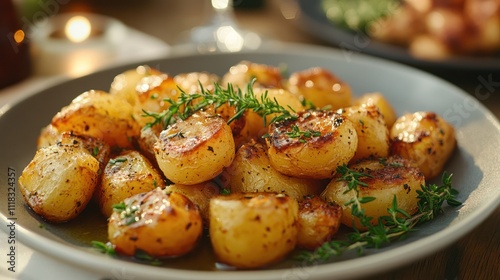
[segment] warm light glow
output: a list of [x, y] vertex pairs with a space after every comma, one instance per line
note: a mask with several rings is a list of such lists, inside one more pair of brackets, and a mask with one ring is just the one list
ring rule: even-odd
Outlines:
[[70, 18], [66, 24], [65, 29], [65, 33], [69, 40], [76, 43], [81, 42], [85, 40], [90, 36], [91, 30], [91, 26], [90, 21], [86, 18], [82, 16], [75, 16], [71, 18]]
[[220, 47], [222, 47], [226, 49], [230, 52], [237, 52], [243, 49], [244, 40], [238, 32], [231, 26], [222, 26], [220, 27], [219, 27], [216, 34], [217, 40], [220, 45]]
[[228, 8], [229, 4], [229, 0], [211, 0], [212, 7], [218, 10], [223, 10]]
[[17, 30], [14, 34], [14, 41], [19, 44], [23, 42], [25, 38], [25, 32], [24, 34], [23, 30]]

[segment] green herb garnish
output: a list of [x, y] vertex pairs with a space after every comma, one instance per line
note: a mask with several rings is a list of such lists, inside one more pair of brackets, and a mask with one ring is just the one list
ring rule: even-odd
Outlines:
[[[324, 262], [347, 251], [357, 250], [360, 255], [366, 248], [379, 248], [397, 238], [401, 238], [413, 230], [415, 226], [432, 220], [435, 216], [443, 211], [442, 206], [445, 201], [451, 206], [458, 206], [462, 204], [454, 197], [459, 192], [451, 187], [451, 176], [443, 172], [442, 181], [442, 185], [431, 184], [426, 186], [422, 186], [422, 190], [417, 191], [419, 201], [418, 204], [418, 211], [415, 215], [411, 216], [402, 209], [398, 207], [396, 197], [394, 197], [391, 207], [388, 210], [388, 215], [380, 217], [377, 225], [370, 225], [371, 217], [367, 217], [362, 209], [360, 209], [360, 205], [374, 199], [370, 198], [355, 198], [348, 203], [351, 207], [353, 215], [359, 219], [361, 224], [368, 229], [363, 232], [354, 227], [352, 232], [348, 234], [346, 240], [335, 240], [325, 243], [314, 251], [304, 251], [299, 253], [295, 258], [309, 264]], [[364, 183], [358, 180], [367, 174], [360, 173], [347, 168], [346, 166], [341, 166], [338, 170], [342, 176], [337, 180], [346, 181], [350, 190], [354, 190], [359, 195], [358, 187], [362, 187]]]

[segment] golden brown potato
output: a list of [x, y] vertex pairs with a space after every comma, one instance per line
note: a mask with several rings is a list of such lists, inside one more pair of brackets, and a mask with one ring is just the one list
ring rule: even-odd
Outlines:
[[[138, 99], [138, 106], [141, 111], [153, 112], [158, 113], [170, 107], [170, 103], [164, 99], [170, 99], [176, 102], [180, 94], [180, 91], [174, 81], [173, 77], [164, 73], [158, 73], [156, 74], [152, 74], [142, 78], [137, 84], [135, 91]], [[142, 126], [152, 119], [144, 117], [140, 120], [142, 125]]]
[[326, 69], [319, 67], [314, 67], [301, 71], [292, 73], [288, 81], [286, 88], [293, 94], [300, 97], [313, 104], [317, 108], [329, 107], [334, 110], [352, 105], [352, 95], [350, 86], [332, 73]]
[[62, 133], [62, 132], [58, 131], [55, 127], [50, 124], [41, 129], [40, 133], [37, 139], [37, 149], [39, 148], [48, 146], [56, 144], [60, 141]]
[[125, 150], [116, 156], [112, 157], [107, 163], [102, 176], [101, 183], [96, 190], [96, 197], [101, 211], [105, 217], [109, 217], [113, 211], [113, 205], [117, 204], [127, 198], [140, 193], [150, 191], [158, 187], [163, 188], [165, 184], [162, 176], [145, 157], [138, 152], [133, 150]]
[[245, 194], [241, 193], [215, 197], [210, 200], [210, 239], [217, 258], [222, 263], [239, 268], [255, 268], [270, 265], [282, 259], [295, 248], [297, 237], [297, 230], [298, 208], [297, 201], [287, 196], [265, 193], [259, 193]]
[[298, 230], [297, 245], [298, 247], [312, 250], [317, 248], [326, 242], [330, 241], [338, 231], [341, 225], [342, 209], [339, 205], [329, 202], [328, 202], [317, 196], [304, 198], [304, 200], [299, 202]]
[[[378, 217], [389, 215], [387, 209], [391, 207], [395, 195], [398, 207], [411, 215], [418, 210], [417, 201], [418, 203], [417, 190], [421, 190], [421, 186], [426, 184], [423, 174], [410, 161], [397, 157], [393, 157], [386, 159], [366, 159], [350, 166], [349, 169], [369, 175], [360, 177], [359, 181], [367, 185], [365, 186], [358, 186], [359, 193], [358, 198], [369, 197], [374, 197], [375, 200], [359, 205], [365, 212], [366, 216], [374, 218], [369, 222], [374, 225], [378, 223]], [[355, 190], [350, 190], [345, 181], [339, 179], [339, 173], [328, 185], [321, 196], [326, 200], [338, 204], [343, 208], [342, 223], [347, 226], [351, 227], [354, 225], [359, 229], [366, 228], [360, 224], [359, 219], [352, 214], [350, 205], [345, 204], [357, 197]]]
[[416, 112], [406, 114], [397, 119], [390, 132], [391, 144], [391, 154], [399, 155], [415, 162], [424, 175], [427, 180], [434, 178], [443, 172], [444, 166], [452, 154], [456, 146], [455, 132], [453, 126], [445, 121], [442, 117], [432, 112]]
[[265, 145], [260, 143], [251, 142], [243, 145], [239, 148], [231, 165], [223, 171], [219, 177], [221, 185], [228, 189], [233, 193], [270, 192], [281, 194], [285, 194], [299, 201], [309, 195], [319, 195], [328, 182], [324, 180], [317, 180], [300, 178], [284, 175], [273, 168], [270, 163]]
[[191, 201], [198, 207], [205, 226], [208, 227], [209, 223], [209, 203], [210, 199], [220, 194], [220, 189], [217, 184], [212, 181], [208, 181], [194, 185], [172, 184], [165, 187], [165, 192], [176, 192], [181, 194], [187, 197]]
[[141, 129], [140, 135], [137, 141], [138, 147], [141, 153], [145, 156], [152, 162], [156, 164], [155, 152], [154, 151], [154, 146], [158, 140], [160, 134], [163, 129], [162, 125], [155, 125], [150, 127], [147, 126]]
[[389, 153], [390, 142], [389, 139], [389, 131], [386, 125], [383, 117], [376, 106], [373, 105], [369, 106], [360, 105], [362, 106], [351, 106], [337, 111], [349, 120], [354, 126], [356, 130], [358, 141], [358, 143], [355, 155], [351, 158], [351, 162], [354, 162], [360, 159], [371, 157], [379, 158], [380, 157], [387, 157]]
[[[335, 173], [337, 166], [348, 163], [354, 155], [357, 149], [358, 141], [356, 130], [352, 122], [341, 115], [331, 111], [306, 111], [298, 113], [298, 120], [288, 120], [271, 124], [269, 128], [269, 137], [265, 138], [268, 148], [268, 153], [271, 164], [276, 170], [286, 175], [302, 178], [323, 179], [331, 178]], [[297, 129], [301, 132], [311, 133], [310, 137], [296, 132]]]
[[116, 95], [109, 94], [103, 91], [91, 90], [81, 94], [54, 116], [51, 123], [56, 129], [62, 132], [71, 131], [78, 135], [86, 135], [103, 140], [111, 146], [128, 147], [133, 147], [133, 140], [139, 136], [141, 127], [137, 121], [136, 111], [133, 106], [123, 99]]
[[201, 112], [192, 115], [184, 121], [180, 121], [170, 126], [160, 134], [159, 139], [154, 147], [156, 159], [160, 168], [165, 176], [171, 181], [178, 184], [192, 185], [211, 180], [221, 173], [224, 168], [230, 165], [234, 157], [235, 151], [235, 145], [231, 130], [229, 126], [221, 117], [211, 115]]
[[33, 159], [24, 169], [19, 179], [19, 189], [25, 200], [34, 211], [48, 221], [56, 223], [65, 222], [71, 220], [79, 215], [83, 211], [90, 200], [98, 181], [99, 173], [99, 161], [80, 145], [68, 145], [56, 144], [38, 149]]
[[140, 250], [152, 257], [177, 256], [183, 255], [191, 251], [197, 244], [203, 231], [202, 221], [198, 209], [191, 201], [181, 194], [177, 193], [167, 193], [159, 188], [148, 192], [138, 194], [124, 200], [120, 207], [116, 207], [108, 222], [108, 239], [115, 247], [116, 252], [124, 255], [133, 256]]
[[109, 90], [110, 94], [116, 95], [122, 99], [126, 100], [128, 102], [133, 106], [135, 106], [139, 104], [138, 95], [136, 89], [139, 82], [145, 77], [152, 75], [159, 75], [162, 73], [157, 70], [146, 65], [140, 65], [134, 69], [130, 69], [114, 77]]
[[254, 86], [264, 88], [281, 88], [282, 77], [280, 69], [276, 67], [270, 65], [262, 64], [255, 63], [247, 61], [242, 61], [236, 65], [232, 66], [227, 73], [223, 76], [221, 85], [226, 86], [229, 82], [236, 88], [246, 89], [248, 85], [252, 80], [252, 79], [256, 79]]
[[[297, 112], [304, 111], [305, 108], [297, 96], [293, 95], [289, 91], [282, 89], [260, 89], [256, 88], [254, 91], [255, 96], [259, 101], [263, 96], [267, 96], [268, 100], [275, 101], [286, 110]], [[277, 114], [271, 114], [266, 117], [265, 124], [263, 118], [253, 111], [249, 111], [245, 116], [246, 122], [249, 132], [251, 138], [258, 138], [267, 133], [267, 128], [271, 121]]]
[[99, 139], [88, 136], [81, 135], [77, 135], [71, 132], [64, 132], [61, 136], [59, 143], [63, 145], [69, 145], [80, 146], [86, 150], [99, 161], [99, 178], [100, 178], [109, 159], [111, 154], [111, 147], [105, 142]]
[[384, 117], [385, 123], [389, 130], [397, 118], [397, 115], [395, 110], [389, 102], [383, 95], [382, 93], [378, 92], [371, 92], [363, 94], [360, 98], [355, 100], [355, 105], [362, 105], [369, 106], [374, 105], [378, 107], [380, 112]]
[[219, 81], [219, 77], [215, 74], [207, 72], [190, 72], [178, 74], [174, 76], [174, 80], [175, 84], [181, 88], [185, 93], [192, 94], [201, 92], [200, 83], [204, 90], [209, 91], [213, 91], [216, 83]]

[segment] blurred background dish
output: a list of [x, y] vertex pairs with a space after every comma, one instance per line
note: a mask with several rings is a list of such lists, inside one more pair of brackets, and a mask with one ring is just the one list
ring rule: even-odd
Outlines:
[[[383, 28], [377, 28], [378, 36], [363, 28], [367, 25], [348, 25], [334, 22], [331, 15], [328, 15], [325, 6], [332, 5], [332, 0], [297, 0], [301, 13], [299, 25], [303, 30], [347, 52], [360, 52], [386, 58], [419, 67], [430, 68], [445, 68], [471, 70], [500, 70], [500, 50], [490, 52], [486, 54], [460, 53], [439, 53], [437, 43], [429, 36], [422, 36], [418, 37], [420, 44], [415, 44], [410, 48], [410, 40], [406, 39], [406, 47], [401, 41], [405, 40], [401, 34], [408, 36], [420, 29], [424, 23], [419, 23], [409, 15], [404, 15], [403, 19], [411, 22], [406, 24], [394, 16], [392, 23], [386, 22], [377, 22]], [[500, 37], [500, 27], [495, 25], [493, 21], [489, 35], [484, 35], [492, 41], [498, 41], [497, 37]], [[441, 25], [445, 25], [444, 19], [441, 12]], [[417, 3], [423, 4], [432, 2], [426, 0]], [[439, 1], [448, 3], [462, 1]], [[457, 28], [457, 24], [447, 24]], [[398, 28], [403, 29], [399, 34]], [[440, 9], [444, 10], [444, 3]], [[354, 3], [363, 1], [350, 1]], [[463, 46], [466, 43], [459, 43]]]

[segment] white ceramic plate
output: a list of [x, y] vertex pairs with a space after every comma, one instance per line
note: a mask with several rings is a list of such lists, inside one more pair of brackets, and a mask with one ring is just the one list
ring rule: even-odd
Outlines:
[[308, 33], [331, 44], [349, 52], [364, 53], [373, 55], [401, 62], [418, 67], [425, 68], [429, 68], [429, 70], [443, 69], [478, 70], [500, 70], [500, 52], [485, 56], [456, 56], [437, 61], [422, 59], [412, 56], [406, 48], [375, 40], [369, 38], [365, 32], [359, 31], [351, 31], [336, 25], [327, 18], [324, 11], [321, 6], [322, 0], [296, 0], [301, 12], [299, 26]]
[[[91, 215], [83, 216], [71, 223], [57, 226], [46, 224], [27, 208], [19, 191], [16, 197], [17, 238], [30, 247], [68, 263], [113, 277], [117, 275], [139, 279], [292, 279], [328, 279], [335, 274], [336, 279], [356, 277], [379, 272], [403, 265], [429, 254], [453, 242], [470, 231], [487, 217], [496, 207], [500, 200], [498, 148], [500, 144], [500, 125], [490, 112], [468, 95], [452, 85], [420, 71], [391, 62], [360, 55], [345, 56], [342, 52], [324, 48], [296, 45], [286, 45], [273, 50], [264, 50], [254, 53], [200, 55], [176, 57], [144, 62], [165, 72], [173, 74], [190, 71], [208, 71], [222, 75], [233, 65], [243, 60], [274, 65], [286, 64], [290, 72], [317, 66], [328, 68], [351, 85], [355, 94], [376, 91], [384, 93], [400, 114], [420, 110], [434, 111], [440, 114], [457, 128], [458, 148], [445, 169], [454, 174], [454, 185], [460, 192], [458, 199], [465, 203], [461, 208], [446, 208], [444, 214], [427, 224], [423, 225], [406, 240], [394, 243], [384, 249], [369, 251], [362, 257], [346, 255], [328, 264], [305, 266], [299, 263], [287, 262], [266, 270], [244, 271], [217, 271], [214, 264], [186, 267], [185, 263], [192, 263], [211, 254], [192, 254], [179, 261], [173, 261], [170, 268], [150, 266], [112, 258], [98, 253], [89, 246], [88, 240], [103, 237], [95, 233], [105, 231], [105, 223]], [[0, 139], [1, 167], [5, 175], [10, 166], [19, 175], [35, 153], [35, 141], [41, 128], [47, 124], [55, 113], [79, 94], [90, 89], [108, 90], [110, 83], [116, 75], [138, 65], [128, 65], [106, 70], [56, 85], [0, 111], [0, 130], [3, 134]], [[0, 198], [6, 203], [8, 188], [6, 176], [1, 176]], [[6, 207], [1, 207], [0, 214], [3, 224], [10, 217]], [[96, 225], [98, 230], [89, 230]], [[456, 111], [457, 107], [467, 111]]]

